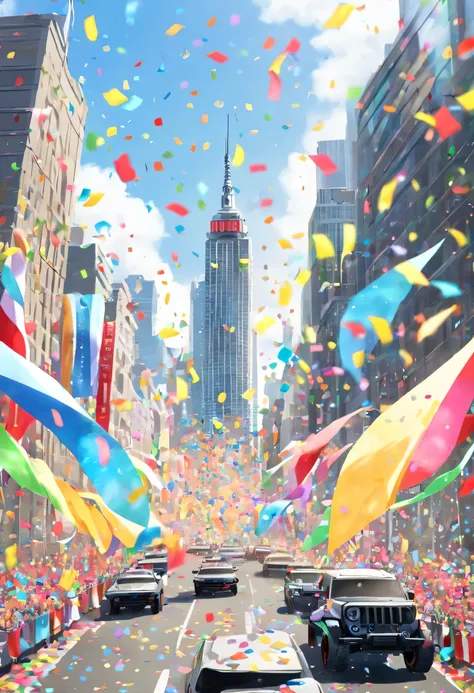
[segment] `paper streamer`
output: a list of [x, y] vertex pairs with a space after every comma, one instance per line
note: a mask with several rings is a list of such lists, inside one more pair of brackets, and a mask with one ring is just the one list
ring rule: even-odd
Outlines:
[[303, 552], [309, 550], [318, 546], [327, 540], [329, 535], [329, 530], [331, 514], [331, 506], [329, 506], [324, 513], [320, 523], [310, 536], [306, 537], [302, 547]]
[[[360, 382], [362, 375], [362, 365], [353, 361], [353, 355], [359, 352], [370, 354], [378, 342], [378, 337], [368, 316], [374, 316], [385, 319], [388, 323], [392, 322], [401, 303], [411, 290], [413, 283], [413, 272], [420, 272], [436, 253], [444, 241], [442, 241], [432, 248], [418, 256], [402, 263], [377, 279], [366, 287], [349, 301], [348, 307], [342, 317], [339, 335], [339, 347], [342, 365], [343, 369], [352, 375], [356, 382]], [[352, 330], [348, 328], [347, 323], [357, 323], [365, 329], [365, 335], [355, 336]]]
[[373, 422], [351, 449], [345, 461], [338, 479], [333, 499], [329, 543], [330, 553], [350, 539], [358, 532], [380, 516], [393, 504], [402, 479], [421, 439], [434, 419], [437, 411], [466, 365], [474, 355], [474, 339], [429, 377], [395, 403]]
[[275, 521], [285, 513], [292, 502], [285, 500], [277, 500], [264, 507], [261, 511], [255, 531], [255, 535], [260, 536], [271, 528]]
[[[144, 527], [148, 526], [150, 514], [149, 504], [145, 495], [140, 495], [132, 501], [128, 499], [143, 486], [138, 474], [125, 451], [114, 438], [102, 429], [58, 382], [34, 364], [22, 358], [4, 344], [0, 342], [0, 389], [21, 407], [48, 428], [71, 451], [94, 486], [108, 507], [118, 514]], [[103, 451], [107, 448], [107, 458], [105, 461]]]
[[62, 347], [63, 363], [61, 379], [64, 387], [76, 398], [95, 396], [97, 394], [99, 370], [99, 357], [103, 331], [105, 307], [104, 298], [101, 294], [87, 295], [72, 294], [63, 296], [63, 326]]

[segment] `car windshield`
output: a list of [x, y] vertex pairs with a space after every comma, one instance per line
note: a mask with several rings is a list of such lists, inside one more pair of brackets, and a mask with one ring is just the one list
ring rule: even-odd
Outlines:
[[404, 599], [405, 596], [400, 585], [397, 580], [375, 579], [336, 579], [332, 583], [330, 598], [335, 599], [343, 597], [390, 599]]
[[120, 578], [117, 580], [117, 584], [123, 586], [129, 585], [131, 586], [135, 586], [138, 584], [145, 584], [156, 585], [156, 582], [154, 578], [150, 576], [139, 576], [135, 577]]
[[321, 574], [310, 572], [294, 572], [289, 576], [290, 582], [315, 583], [321, 578]]
[[233, 572], [231, 568], [218, 568], [212, 567], [207, 569], [205, 568], [200, 570], [199, 575], [205, 576], [216, 575], [228, 575], [228, 574]]
[[199, 693], [206, 693], [212, 691], [212, 693], [221, 693], [226, 690], [239, 690], [253, 688], [257, 689], [270, 687], [277, 688], [283, 686], [289, 681], [301, 678], [301, 671], [297, 672], [286, 671], [278, 672], [241, 672], [219, 671], [204, 668], [201, 672], [196, 685], [196, 691]]

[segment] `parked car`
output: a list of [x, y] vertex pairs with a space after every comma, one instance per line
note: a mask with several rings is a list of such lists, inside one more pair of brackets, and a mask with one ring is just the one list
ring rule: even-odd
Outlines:
[[211, 548], [209, 544], [197, 544], [190, 546], [185, 553], [200, 556], [204, 556], [213, 554]]
[[220, 551], [220, 556], [222, 561], [231, 563], [234, 565], [242, 565], [245, 559], [245, 554], [244, 550], [238, 547], [234, 547], [232, 548], [222, 548]]
[[298, 613], [302, 615], [308, 615], [314, 611], [318, 606], [319, 592], [319, 584], [323, 575], [323, 571], [310, 567], [309, 569], [295, 568], [288, 570], [285, 577], [284, 590], [284, 599], [289, 613]]
[[325, 570], [320, 588], [322, 592], [317, 609], [310, 616], [308, 628], [308, 645], [315, 646], [318, 636], [322, 636], [321, 651], [323, 664], [326, 668], [341, 671], [347, 667], [350, 655], [358, 651], [403, 654], [406, 668], [411, 672], [427, 673], [432, 666], [434, 655], [434, 644], [424, 635], [414, 602], [414, 593], [408, 590], [391, 574], [383, 570], [365, 569]]
[[144, 558], [137, 560], [137, 568], [148, 570], [152, 570], [155, 576], [162, 577], [165, 585], [167, 584], [168, 574], [168, 551], [165, 549], [161, 550], [151, 551], [145, 553]]
[[[322, 689], [312, 676], [309, 665], [300, 649], [292, 637], [284, 631], [272, 630], [266, 633], [253, 633], [242, 635], [223, 636], [203, 641], [195, 657], [192, 671], [186, 676], [185, 693], [231, 693], [254, 693], [263, 689], [268, 693], [278, 693], [293, 682], [299, 693], [322, 693]], [[234, 657], [243, 653], [239, 646], [242, 641], [249, 642], [245, 658]]]
[[157, 614], [163, 609], [164, 603], [164, 594], [163, 579], [149, 570], [136, 569], [128, 571], [119, 576], [107, 592], [105, 596], [110, 601], [110, 614], [118, 614], [122, 607], [142, 607], [150, 606], [153, 614]]
[[288, 565], [295, 560], [293, 558], [290, 554], [284, 553], [270, 553], [264, 560], [262, 570], [264, 576], [284, 576]]
[[205, 592], [214, 594], [223, 591], [229, 591], [235, 596], [238, 590], [237, 585], [239, 581], [235, 573], [235, 567], [229, 564], [220, 563], [213, 566], [203, 566], [198, 570], [193, 571], [194, 576], [193, 580], [196, 597], [200, 596]]

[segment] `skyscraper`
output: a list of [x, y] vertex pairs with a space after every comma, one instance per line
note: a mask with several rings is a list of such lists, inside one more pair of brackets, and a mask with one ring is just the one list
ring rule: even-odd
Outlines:
[[249, 402], [241, 396], [250, 388], [251, 368], [251, 356], [249, 326], [251, 310], [252, 265], [251, 244], [245, 223], [235, 205], [234, 191], [230, 173], [229, 146], [229, 121], [227, 121], [227, 133], [225, 157], [225, 170], [220, 209], [212, 218], [206, 244], [205, 289], [205, 356], [203, 366], [204, 414], [209, 427], [214, 417], [222, 421], [224, 417], [241, 417], [248, 426], [250, 410]]
[[140, 371], [144, 367], [153, 371], [157, 371], [157, 375], [154, 375], [154, 382], [165, 382], [164, 367], [159, 365], [164, 361], [163, 343], [156, 333], [156, 324], [158, 309], [158, 294], [154, 280], [145, 280], [143, 275], [129, 275], [125, 280], [128, 286], [134, 306], [134, 315], [138, 325], [136, 334], [137, 352], [137, 367], [135, 375], [139, 377]]
[[206, 286], [205, 281], [192, 282], [191, 286], [190, 317], [190, 351], [194, 360], [194, 366], [199, 376], [200, 380], [192, 386], [191, 390], [192, 406], [192, 411], [198, 418], [202, 418], [203, 414], [203, 366], [205, 358], [205, 308]]

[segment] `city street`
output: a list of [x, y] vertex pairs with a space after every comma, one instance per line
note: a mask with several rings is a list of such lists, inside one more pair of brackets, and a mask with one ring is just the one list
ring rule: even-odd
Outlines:
[[193, 656], [203, 634], [245, 634], [259, 628], [284, 629], [295, 636], [310, 664], [316, 679], [322, 683], [324, 691], [347, 690], [367, 691], [369, 686], [372, 693], [406, 693], [438, 693], [456, 689], [441, 674], [433, 669], [428, 676], [410, 674], [403, 665], [403, 660], [397, 656], [389, 665], [380, 658], [355, 657], [346, 673], [339, 675], [329, 675], [323, 670], [318, 648], [310, 649], [306, 644], [307, 626], [296, 616], [287, 614], [283, 601], [281, 580], [261, 577], [259, 563], [249, 561], [239, 568], [239, 592], [236, 598], [227, 593], [220, 597], [207, 596], [196, 601], [192, 587], [192, 570], [198, 565], [199, 559], [192, 557], [171, 577], [167, 590], [167, 603], [163, 612], [153, 617], [149, 610], [136, 612], [122, 610], [119, 618], [108, 616], [108, 603], [103, 602], [101, 614], [95, 613], [90, 616], [103, 623], [96, 633], [86, 635], [59, 663], [57, 667], [43, 683], [45, 689], [60, 693], [79, 691], [90, 693], [101, 690], [126, 692], [153, 693], [161, 672], [169, 668], [170, 675], [167, 693], [183, 693], [185, 676], [192, 664]]

